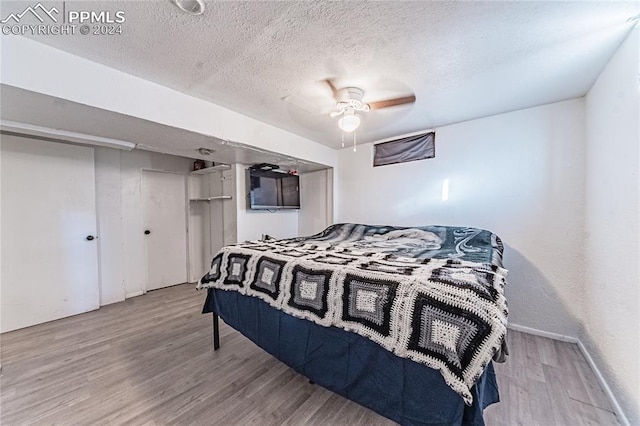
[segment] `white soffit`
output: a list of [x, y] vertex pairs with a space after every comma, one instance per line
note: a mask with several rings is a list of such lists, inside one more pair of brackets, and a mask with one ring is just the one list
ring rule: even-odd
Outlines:
[[[214, 162], [251, 164], [264, 162], [279, 165], [285, 169], [295, 169], [302, 173], [325, 169], [327, 166], [231, 141], [227, 141], [178, 128], [61, 99], [5, 85], [0, 85], [0, 131], [22, 134], [52, 140], [103, 146], [128, 150], [134, 148], [191, 158], [198, 158]], [[209, 156], [200, 155], [197, 150], [202, 147], [213, 150], [213, 154]]]
[[[325, 115], [332, 102], [323, 79], [333, 78], [337, 86], [355, 85], [365, 90], [365, 102], [415, 93], [418, 101], [412, 105], [367, 113], [357, 134], [360, 143], [514, 110], [582, 96], [588, 90], [632, 26], [626, 20], [640, 12], [638, 2], [595, 1], [591, 2], [482, 2], [358, 2], [206, 2], [206, 11], [198, 17], [183, 13], [169, 1], [73, 1], [65, 4], [79, 10], [125, 11], [121, 35], [30, 36], [34, 40], [209, 101], [318, 142], [338, 148], [341, 139], [335, 120]], [[23, 10], [26, 2], [2, 2], [2, 16]], [[287, 95], [316, 114], [282, 100]]]

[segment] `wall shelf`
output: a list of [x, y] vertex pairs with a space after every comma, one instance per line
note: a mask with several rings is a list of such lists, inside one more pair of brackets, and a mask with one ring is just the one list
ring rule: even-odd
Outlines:
[[209, 265], [214, 255], [225, 245], [235, 243], [237, 239], [237, 215], [235, 177], [236, 165], [216, 164], [215, 166], [209, 167], [189, 173], [188, 180], [188, 208], [190, 216], [189, 221], [189, 243], [190, 253], [194, 253], [190, 260], [190, 281], [196, 281], [210, 269]]
[[232, 166], [225, 164], [220, 164], [215, 166], [209, 167], [203, 169], [197, 170], [190, 172], [190, 174], [195, 175], [202, 175], [221, 171], [230, 170]]
[[204, 201], [223, 200], [227, 200], [232, 199], [232, 196], [228, 196], [224, 195], [222, 196], [217, 196], [198, 198], [191, 198], [190, 201]]

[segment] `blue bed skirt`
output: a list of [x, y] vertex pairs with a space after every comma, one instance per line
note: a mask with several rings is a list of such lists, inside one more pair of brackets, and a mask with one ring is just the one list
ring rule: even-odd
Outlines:
[[[333, 327], [323, 327], [310, 321], [299, 319], [279, 311], [257, 298], [245, 296], [233, 291], [209, 289], [202, 313], [215, 313], [229, 325], [240, 332], [266, 351], [296, 371], [322, 386], [403, 425], [484, 425], [482, 410], [491, 404], [499, 401], [498, 388], [492, 362], [472, 389], [473, 406], [466, 406], [460, 396], [447, 386], [439, 372], [421, 364], [395, 356], [367, 338]], [[225, 349], [223, 340], [220, 351]]]

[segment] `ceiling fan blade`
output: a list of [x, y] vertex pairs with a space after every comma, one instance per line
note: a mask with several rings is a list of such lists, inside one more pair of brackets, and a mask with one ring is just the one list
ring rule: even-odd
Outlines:
[[338, 102], [339, 95], [339, 91], [335, 86], [331, 80], [332, 79], [325, 79], [324, 81], [329, 87], [332, 93], [334, 99]]
[[403, 97], [375, 102], [371, 102], [368, 104], [371, 110], [373, 110], [391, 107], [406, 104], [415, 103], [416, 99], [415, 95], [411, 95], [409, 96]]

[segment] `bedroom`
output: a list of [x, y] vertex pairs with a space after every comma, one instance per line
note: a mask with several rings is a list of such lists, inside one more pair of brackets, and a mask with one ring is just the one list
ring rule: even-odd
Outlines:
[[[639, 268], [639, 84], [637, 3], [601, 2], [277, 3], [207, 2], [202, 15], [185, 14], [169, 1], [148, 2], [41, 2], [44, 9], [61, 14], [84, 10], [124, 14], [121, 34], [17, 35], [2, 28], [2, 64], [2, 385], [3, 423], [44, 422], [164, 422], [160, 416], [180, 422], [201, 421], [206, 413], [225, 423], [269, 422], [269, 405], [250, 405], [249, 417], [233, 417], [237, 402], [216, 405], [215, 377], [239, 384], [253, 379], [254, 391], [263, 396], [277, 380], [292, 380], [289, 396], [310, 395], [299, 407], [316, 422], [338, 413], [365, 423], [385, 419], [296, 376], [279, 363], [265, 364], [268, 355], [222, 324], [220, 349], [212, 351], [210, 315], [200, 315], [205, 295], [191, 284], [147, 292], [163, 285], [198, 281], [222, 245], [258, 239], [265, 234], [280, 238], [312, 235], [335, 223], [406, 226], [467, 226], [491, 230], [503, 240], [510, 335], [520, 337], [505, 364], [495, 364], [502, 401], [484, 411], [487, 424], [545, 423], [639, 424]], [[300, 174], [300, 210], [252, 211], [246, 206], [246, 168], [255, 163], [274, 163]], [[415, 94], [415, 103], [362, 113], [360, 127], [342, 140], [337, 118], [327, 115], [335, 105], [327, 78], [336, 88], [362, 87], [366, 103]], [[374, 143], [434, 130], [435, 158], [373, 168]], [[560, 341], [593, 378], [569, 369], [564, 410], [554, 405], [557, 396], [544, 386]], [[168, 197], [170, 185], [185, 206], [178, 211], [181, 233], [163, 235], [163, 228], [151, 228], [148, 212], [169, 212], [156, 193]], [[215, 371], [209, 384], [159, 352], [182, 358], [191, 353]], [[2, 1], [3, 22], [38, 4]], [[107, 373], [123, 382], [111, 396], [95, 390]], [[206, 174], [192, 173], [195, 159], [231, 165]], [[58, 293], [61, 278], [74, 283], [70, 294], [80, 305], [71, 307]], [[236, 373], [223, 367], [244, 356], [254, 361]], [[67, 231], [77, 237], [78, 245], [55, 246]], [[163, 360], [156, 365], [135, 363], [135, 355], [148, 362], [156, 354]], [[109, 364], [103, 371], [90, 360], [93, 353]], [[75, 379], [63, 377], [75, 368], [87, 374]], [[534, 364], [525, 379], [515, 370]], [[170, 333], [175, 342], [163, 343], [160, 332]], [[292, 401], [266, 398], [275, 407]], [[271, 365], [263, 382], [258, 373]], [[56, 207], [64, 216], [46, 215]], [[89, 209], [81, 218], [74, 207]], [[87, 314], [49, 321], [93, 309]], [[145, 351], [135, 353], [138, 338]], [[34, 15], [20, 17], [35, 25]], [[100, 408], [95, 394], [107, 402]], [[178, 270], [180, 278], [165, 278]]]

